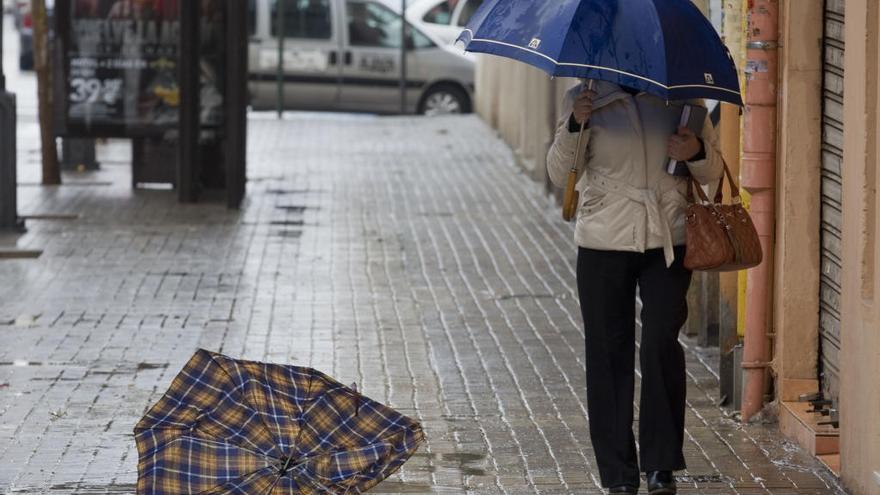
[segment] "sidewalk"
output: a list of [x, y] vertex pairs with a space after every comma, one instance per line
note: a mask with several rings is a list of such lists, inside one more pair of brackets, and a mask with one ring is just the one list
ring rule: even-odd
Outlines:
[[[19, 210], [26, 215], [78, 214], [75, 220], [29, 220], [29, 232], [18, 240], [0, 236], [0, 245], [44, 250], [39, 260], [0, 260], [0, 493], [133, 493], [137, 476], [132, 427], [198, 346], [241, 357], [317, 367], [422, 421], [429, 443], [395, 476], [372, 493], [601, 494], [587, 433], [583, 341], [574, 283], [574, 249], [569, 228], [531, 180], [516, 171], [511, 153], [476, 117], [431, 119], [292, 114], [282, 123], [263, 115], [251, 118], [248, 197], [241, 212], [228, 211], [220, 204], [178, 205], [171, 191], [131, 191], [126, 150], [104, 149], [104, 169], [93, 175], [66, 176], [66, 186], [36, 188], [32, 151], [23, 149]], [[689, 470], [679, 477], [682, 493], [843, 494], [819, 463], [780, 437], [773, 426], [741, 427], [716, 407], [717, 379], [690, 344], [686, 452]]]

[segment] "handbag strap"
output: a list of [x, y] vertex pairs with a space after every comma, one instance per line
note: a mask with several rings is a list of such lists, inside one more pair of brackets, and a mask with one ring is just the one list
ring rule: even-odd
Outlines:
[[[714, 200], [715, 205], [723, 202], [723, 187], [725, 176], [731, 188], [731, 198], [733, 203], [737, 204], [741, 203], [741, 195], [740, 191], [724, 158], [722, 158], [724, 173], [720, 179]], [[708, 197], [701, 187], [696, 182], [692, 175], [688, 179], [687, 201], [694, 204], [694, 189], [696, 189], [698, 198], [704, 203], [709, 203]]]

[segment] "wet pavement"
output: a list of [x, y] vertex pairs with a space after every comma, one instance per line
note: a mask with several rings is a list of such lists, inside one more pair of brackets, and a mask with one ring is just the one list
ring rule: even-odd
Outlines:
[[[239, 357], [316, 367], [423, 421], [428, 442], [400, 472], [373, 490], [374, 494], [481, 493], [601, 494], [587, 432], [583, 341], [574, 283], [574, 251], [570, 230], [536, 184], [517, 171], [513, 154], [476, 117], [431, 119], [290, 113], [283, 122], [257, 114], [250, 121], [248, 197], [241, 211], [228, 211], [221, 204], [178, 205], [171, 191], [130, 189], [129, 148], [115, 141], [99, 149], [103, 169], [93, 174], [66, 174], [63, 187], [39, 188], [34, 119], [25, 117], [20, 128], [20, 212], [33, 217], [22, 237], [0, 236], [0, 247], [43, 251], [39, 259], [0, 259], [0, 493], [134, 493], [137, 459], [131, 428], [199, 346]], [[781, 439], [774, 426], [742, 426], [716, 405], [717, 375], [703, 353], [688, 342], [687, 472], [678, 473], [682, 493], [842, 494], [831, 474], [807, 454]]]

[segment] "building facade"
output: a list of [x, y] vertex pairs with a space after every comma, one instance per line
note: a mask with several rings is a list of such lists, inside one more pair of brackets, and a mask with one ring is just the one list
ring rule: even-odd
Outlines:
[[[772, 291], [773, 309], [768, 327], [773, 349], [768, 410], [778, 414], [780, 429], [824, 460], [855, 495], [880, 494], [880, 287], [878, 233], [880, 229], [877, 164], [880, 159], [878, 117], [880, 92], [880, 3], [875, 0], [779, 0], [779, 47], [777, 136], [775, 244], [770, 260], [775, 266]], [[551, 141], [562, 95], [575, 81], [549, 78], [541, 72], [514, 62], [483, 56], [478, 67], [477, 110], [512, 147], [532, 179], [544, 183], [549, 196], [558, 194], [546, 178], [544, 157]], [[697, 277], [696, 311], [690, 325], [720, 327], [722, 355], [740, 339], [743, 314], [742, 277]], [[742, 0], [698, 1], [722, 32], [740, 67], [745, 67], [744, 53], [749, 3]], [[739, 163], [740, 119], [729, 107], [721, 111], [722, 147], [733, 169]], [[732, 333], [733, 342], [725, 344], [725, 327]], [[735, 364], [730, 368], [734, 374], [741, 372]], [[824, 410], [827, 417], [809, 410]]]

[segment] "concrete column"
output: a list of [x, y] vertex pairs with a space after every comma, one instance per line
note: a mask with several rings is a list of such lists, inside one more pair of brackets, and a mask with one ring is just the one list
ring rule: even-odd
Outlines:
[[820, 229], [820, 186], [821, 148], [823, 0], [786, 0], [783, 5], [780, 39], [780, 69], [779, 144], [776, 240], [775, 255], [778, 268], [775, 273], [773, 328], [776, 334], [774, 363], [778, 396], [783, 400], [797, 400], [799, 394], [817, 391], [818, 325], [820, 251], [819, 233]]
[[880, 383], [880, 303], [877, 298], [880, 291], [876, 269], [879, 259], [877, 237], [880, 230], [877, 199], [878, 171], [878, 131], [880, 60], [880, 6], [876, 0], [847, 0], [846, 8], [845, 43], [845, 78], [843, 192], [843, 261], [841, 306], [842, 322], [840, 414], [841, 426], [841, 474], [844, 482], [855, 495], [880, 494]]

